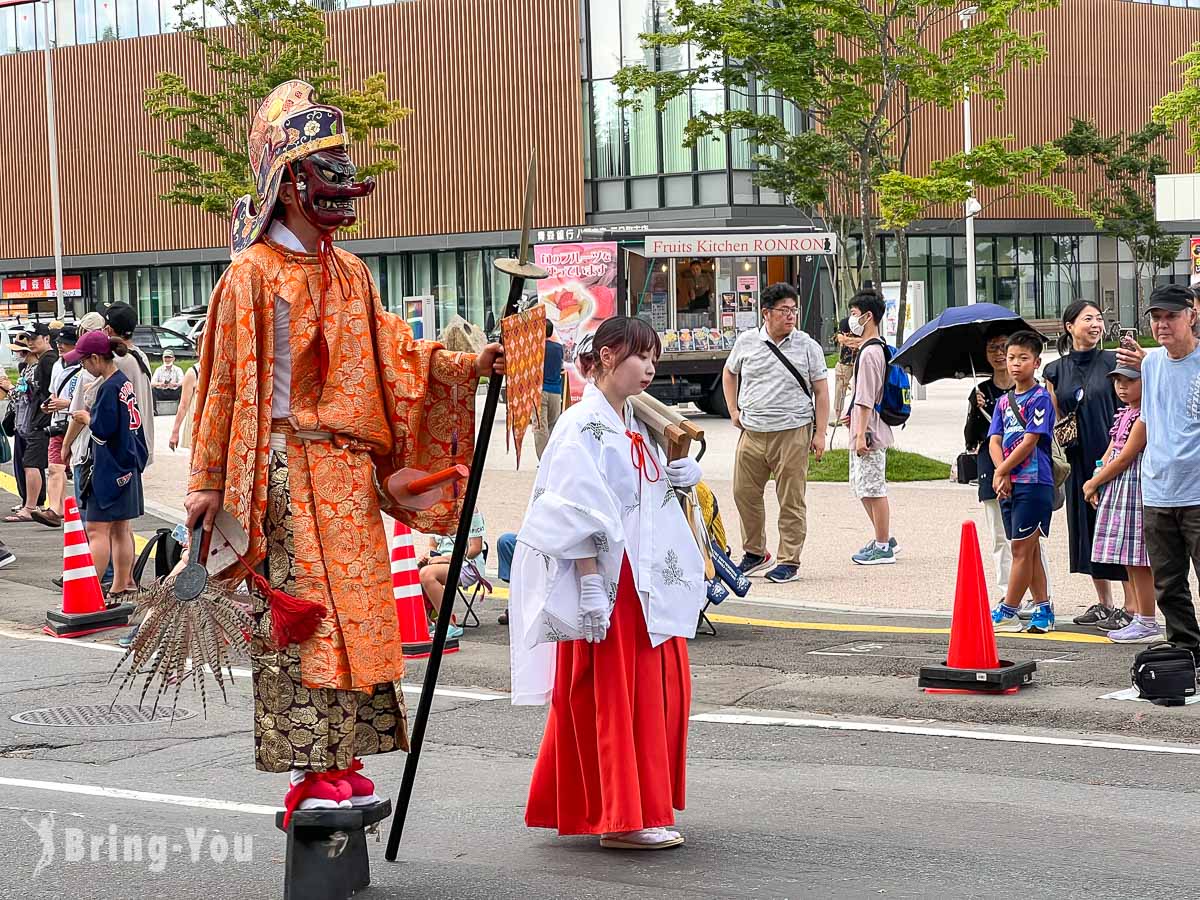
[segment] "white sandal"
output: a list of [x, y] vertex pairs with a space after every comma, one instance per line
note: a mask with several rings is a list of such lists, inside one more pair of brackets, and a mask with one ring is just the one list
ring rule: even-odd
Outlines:
[[659, 827], [619, 833], [612, 833], [601, 835], [600, 846], [607, 849], [638, 850], [659, 850], [672, 848], [684, 844], [684, 838], [677, 832]]

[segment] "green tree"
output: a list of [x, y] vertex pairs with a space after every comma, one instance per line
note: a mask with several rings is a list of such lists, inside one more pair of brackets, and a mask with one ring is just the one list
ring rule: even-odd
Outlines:
[[1093, 122], [1075, 118], [1067, 134], [1055, 142], [1073, 162], [1076, 172], [1095, 172], [1102, 175], [1106, 182], [1094, 190], [1085, 201], [1086, 210], [1103, 233], [1112, 236], [1125, 245], [1132, 257], [1135, 271], [1137, 312], [1140, 319], [1144, 297], [1144, 280], [1160, 269], [1170, 268], [1176, 259], [1183, 239], [1165, 231], [1155, 217], [1155, 176], [1169, 173], [1171, 164], [1155, 148], [1174, 138], [1166, 124], [1152, 122], [1133, 132], [1103, 136]]
[[150, 117], [183, 127], [166, 141], [172, 152], [142, 154], [155, 163], [155, 171], [173, 176], [171, 189], [159, 197], [169, 203], [194, 206], [226, 218], [238, 196], [256, 191], [245, 144], [252, 118], [263, 98], [276, 86], [291, 79], [303, 79], [313, 85], [321, 102], [343, 109], [347, 131], [354, 141], [365, 145], [370, 164], [360, 166], [365, 175], [394, 170], [400, 146], [385, 137], [387, 130], [411, 111], [389, 98], [386, 73], [369, 75], [358, 90], [342, 87], [341, 66], [328, 57], [328, 37], [324, 14], [302, 0], [210, 0], [204, 6], [219, 15], [229, 27], [207, 29], [188, 14], [189, 2], [177, 6], [182, 19], [180, 30], [203, 49], [209, 77], [194, 83], [173, 72], [158, 73], [155, 85], [146, 91], [143, 104]]
[[[758, 181], [781, 192], [795, 205], [825, 219], [847, 216], [863, 237], [866, 275], [879, 281], [877, 238], [878, 180], [888, 172], [908, 170], [915, 116], [934, 109], [950, 109], [961, 100], [965, 83], [981, 98], [998, 103], [1004, 99], [1003, 79], [1013, 70], [1035, 64], [1044, 57], [1040, 33], [1023, 34], [1016, 21], [1021, 13], [1056, 6], [1058, 0], [979, 0], [969, 27], [959, 28], [959, 0], [676, 0], [666, 33], [643, 35], [646, 46], [659, 52], [686, 45], [691, 47], [691, 68], [685, 72], [655, 71], [646, 66], [625, 67], [615, 78], [628, 104], [653, 101], [661, 108], [696, 85], [722, 83], [743, 99], [738, 108], [696, 114], [685, 131], [688, 144], [720, 133], [735, 134], [740, 128], [757, 149]], [[763, 95], [779, 96], [807, 114], [808, 130], [794, 135], [776, 115], [756, 111], [753, 99]], [[897, 235], [901, 251], [902, 293], [907, 285], [907, 239], [902, 227]]]

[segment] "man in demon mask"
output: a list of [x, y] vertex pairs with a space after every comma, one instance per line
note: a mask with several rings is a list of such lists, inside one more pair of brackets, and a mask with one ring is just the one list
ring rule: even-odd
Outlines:
[[407, 748], [405, 706], [400, 684], [403, 662], [381, 506], [422, 533], [454, 533], [461, 504], [449, 497], [421, 513], [394, 508], [378, 486], [401, 467], [435, 471], [472, 459], [475, 389], [480, 376], [504, 370], [498, 344], [478, 354], [450, 353], [431, 341], [417, 341], [404, 320], [385, 311], [366, 264], [332, 244], [333, 232], [355, 222], [355, 200], [372, 193], [373, 180], [357, 180], [341, 110], [317, 103], [311, 85], [291, 80], [272, 91], [253, 120], [248, 149], [258, 197], [244, 196], [234, 207], [231, 236], [232, 263], [216, 286], [208, 313], [197, 397], [187, 506], [189, 521], [211, 528], [219, 511], [228, 512], [249, 537], [244, 565], [264, 574], [271, 588], [255, 590], [252, 644], [257, 768], [291, 775], [286, 809], [365, 805], [377, 801], [372, 783], [360, 773], [360, 757]]

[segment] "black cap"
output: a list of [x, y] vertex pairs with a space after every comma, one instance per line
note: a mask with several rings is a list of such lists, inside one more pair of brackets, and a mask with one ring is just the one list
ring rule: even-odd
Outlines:
[[123, 302], [115, 302], [102, 311], [106, 323], [118, 336], [125, 337], [132, 335], [139, 322], [139, 318], [136, 310], [128, 304]]
[[1147, 312], [1156, 309], [1171, 311], [1180, 311], [1193, 307], [1193, 294], [1188, 288], [1177, 284], [1167, 284], [1155, 288], [1151, 295], [1146, 307]]
[[73, 345], [77, 342], [78, 336], [78, 332], [76, 326], [67, 323], [57, 332], [57, 342], [61, 344], [68, 344]]
[[22, 329], [23, 333], [30, 337], [37, 336], [42, 336], [49, 337], [51, 332], [47, 324], [40, 322], [29, 324]]

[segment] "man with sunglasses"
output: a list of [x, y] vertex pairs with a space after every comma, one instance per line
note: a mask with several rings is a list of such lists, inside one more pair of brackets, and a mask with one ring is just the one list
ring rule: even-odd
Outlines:
[[773, 560], [767, 548], [764, 492], [767, 482], [774, 478], [780, 508], [778, 558], [764, 577], [780, 584], [798, 579], [800, 556], [806, 536], [806, 488], [810, 452], [818, 462], [825, 451], [829, 409], [827, 370], [821, 346], [797, 327], [798, 293], [790, 284], [778, 283], [765, 288], [761, 296], [764, 324], [760, 329], [741, 333], [727, 360], [723, 375], [723, 388], [732, 420], [741, 430], [735, 458], [734, 495], [741, 523], [744, 555], [739, 567], [746, 575], [769, 568]]

